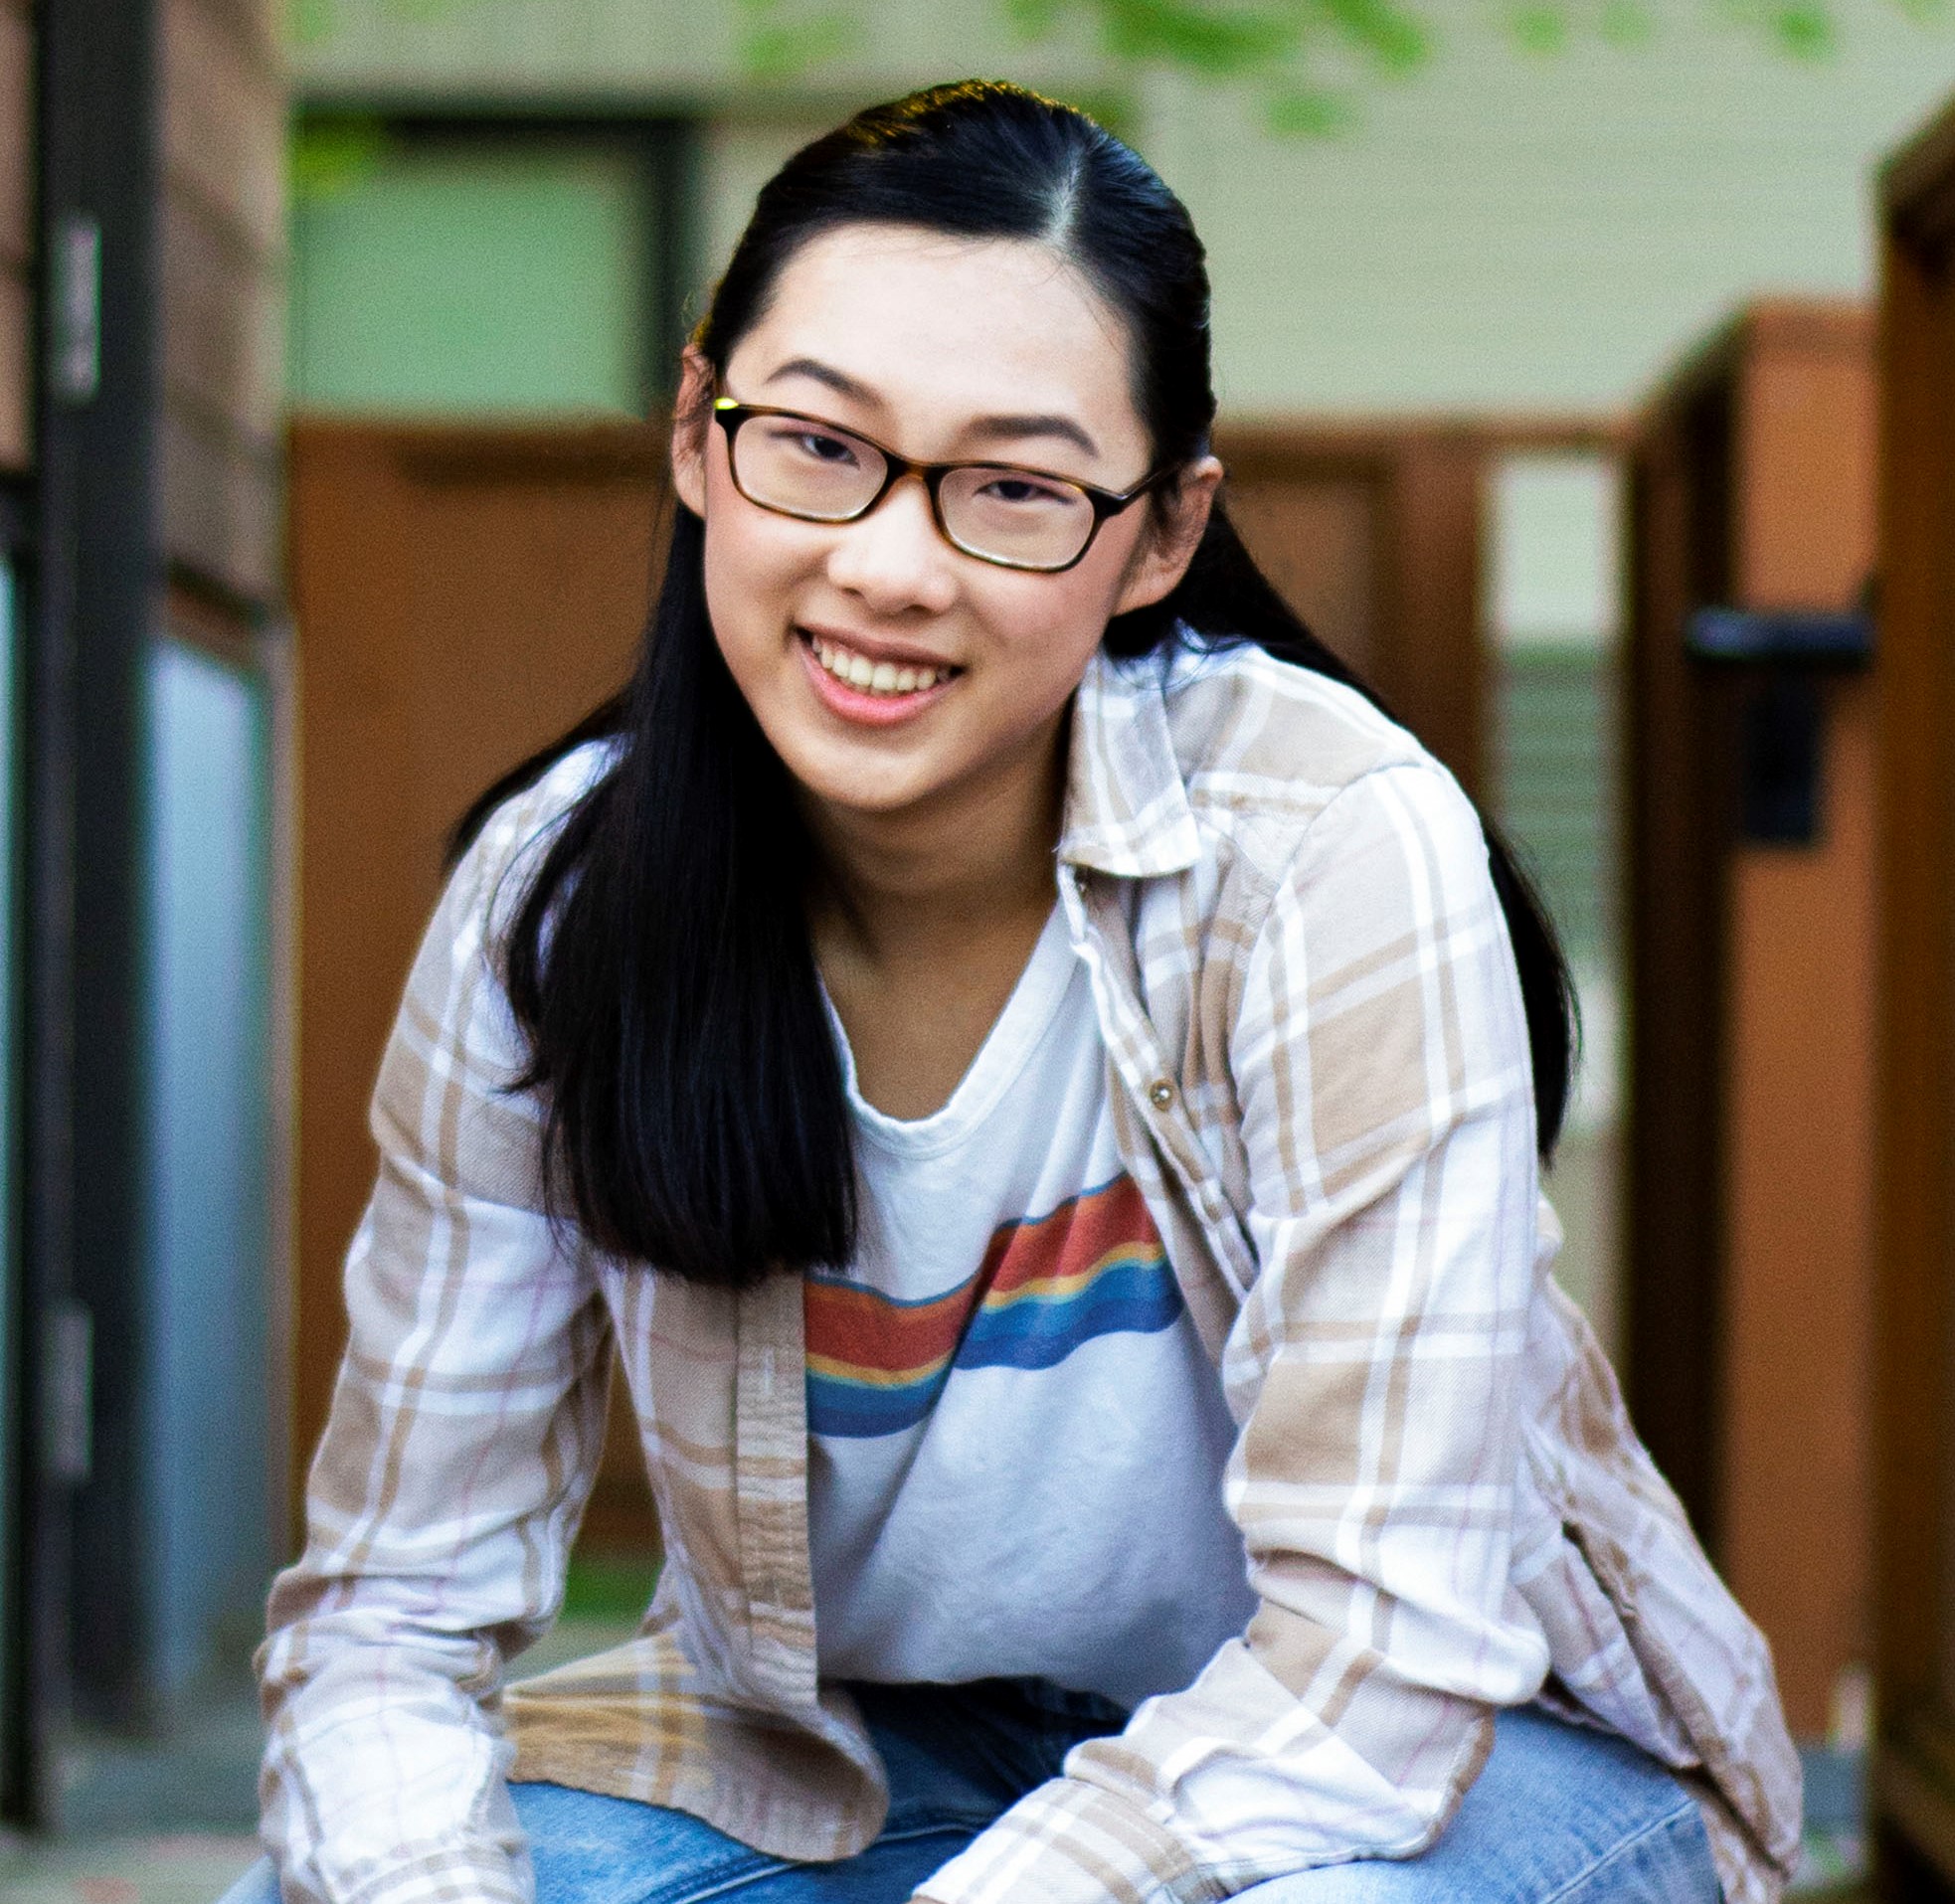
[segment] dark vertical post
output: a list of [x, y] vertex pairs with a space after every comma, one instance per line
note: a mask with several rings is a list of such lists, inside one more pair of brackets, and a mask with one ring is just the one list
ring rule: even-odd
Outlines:
[[646, 340], [650, 358], [645, 379], [648, 411], [657, 414], [670, 404], [676, 392], [679, 360], [693, 323], [704, 309], [694, 303], [703, 294], [699, 199], [700, 140], [697, 122], [688, 118], [655, 121], [645, 130], [644, 147], [650, 192], [649, 219], [652, 235], [651, 279]]
[[26, 668], [30, 902], [25, 1268], [34, 1376], [36, 1692], [44, 1732], [28, 1815], [48, 1816], [47, 1732], [70, 1711], [89, 1721], [124, 1725], [141, 1717], [142, 1659], [137, 1433], [140, 1402], [138, 887], [142, 658], [158, 606], [156, 426], [158, 390], [156, 17], [153, 0], [45, 0], [40, 10], [42, 253], [45, 294], [41, 424], [41, 584]]
[[1955, 106], [1890, 162], [1883, 180], [1879, 576], [1881, 943], [1879, 949], [1875, 1235], [1875, 1659], [1879, 1724], [1869, 1785], [1881, 1898], [1946, 1900], [1955, 1895]]
[[1625, 1214], [1627, 1392], [1634, 1421], [1714, 1557], [1719, 1546], [1725, 1184], [1723, 1069], [1726, 865], [1731, 831], [1720, 689], [1691, 670], [1682, 632], [1691, 610], [1727, 599], [1730, 587], [1732, 422], [1724, 357], [1715, 355], [1683, 389], [1668, 394], [1640, 432], [1632, 468], [1632, 548], [1626, 825], [1629, 869], [1629, 1115]]

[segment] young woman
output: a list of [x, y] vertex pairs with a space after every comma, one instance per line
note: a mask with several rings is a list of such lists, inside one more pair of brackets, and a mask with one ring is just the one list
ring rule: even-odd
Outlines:
[[[1566, 983], [1546, 923], [1457, 785], [1301, 626], [1254, 570], [1217, 500], [1203, 255], [1182, 207], [1134, 154], [1079, 113], [1002, 85], [959, 85], [866, 112], [795, 157], [768, 187], [683, 365], [670, 559], [636, 679], [618, 704], [487, 797], [418, 961], [374, 1101], [383, 1171], [347, 1268], [352, 1339], [310, 1488], [310, 1544], [270, 1602], [265, 1832], [286, 1899], [952, 1904], [1339, 1904], [1358, 1899], [1759, 1903], [1777, 1896], [1797, 1841], [1798, 1779], [1762, 1642], [1721, 1588], [1632, 1433], [1592, 1335], [1546, 1274], [1557, 1233], [1535, 1187], [1568, 1082]], [[630, 1644], [503, 1692], [506, 1661], [549, 1626], [600, 1445], [612, 1341], [622, 1350], [666, 1543], [658, 1596]]]

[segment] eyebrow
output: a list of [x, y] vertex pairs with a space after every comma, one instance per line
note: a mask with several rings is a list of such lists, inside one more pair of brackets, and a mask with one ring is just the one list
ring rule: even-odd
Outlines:
[[[1095, 440], [1076, 421], [1059, 414], [993, 415], [974, 421], [967, 433], [982, 441], [1014, 440], [1042, 436], [1071, 442], [1096, 459], [1100, 453]], [[766, 386], [796, 375], [818, 383], [846, 399], [865, 404], [880, 402], [875, 391], [841, 371], [812, 358], [799, 357], [780, 365], [762, 381]]]

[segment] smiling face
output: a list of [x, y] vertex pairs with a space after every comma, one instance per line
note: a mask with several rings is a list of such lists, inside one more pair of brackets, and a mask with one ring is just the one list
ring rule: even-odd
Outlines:
[[[1143, 501], [1110, 518], [1077, 566], [1053, 575], [1001, 568], [955, 549], [938, 530], [923, 482], [902, 478], [870, 513], [846, 524], [806, 522], [762, 509], [735, 488], [726, 433], [706, 421], [714, 391], [705, 362], [689, 354], [673, 450], [679, 497], [705, 520], [705, 582], [710, 618], [726, 662], [773, 746], [811, 800], [861, 817], [950, 811], [1000, 776], [1050, 773], [1068, 701], [1113, 615], [1161, 598], [1176, 582], [1198, 538], [1219, 466], [1199, 464], [1159, 510]], [[1151, 471], [1153, 447], [1132, 400], [1127, 329], [1073, 268], [1043, 244], [1016, 240], [967, 241], [895, 227], [860, 224], [809, 240], [785, 264], [764, 314], [731, 350], [721, 390], [742, 403], [793, 410], [853, 431], [917, 462], [968, 460], [1018, 464], [1121, 493]]]

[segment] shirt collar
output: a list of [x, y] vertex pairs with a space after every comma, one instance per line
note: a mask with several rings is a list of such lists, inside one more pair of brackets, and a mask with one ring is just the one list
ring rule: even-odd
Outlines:
[[1057, 854], [1061, 862], [1121, 877], [1143, 878], [1183, 872], [1199, 858], [1198, 833], [1169, 731], [1163, 688], [1166, 663], [1154, 655], [1122, 664], [1100, 651], [1095, 653], [1080, 684], [1073, 711], [1065, 817]]

